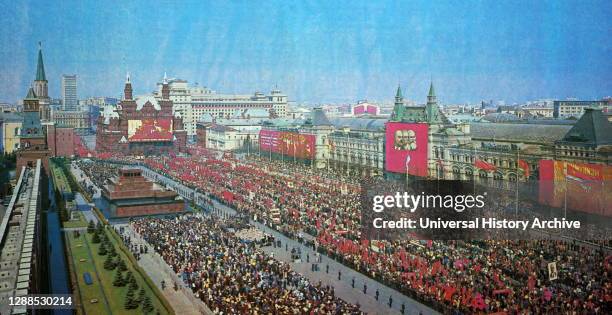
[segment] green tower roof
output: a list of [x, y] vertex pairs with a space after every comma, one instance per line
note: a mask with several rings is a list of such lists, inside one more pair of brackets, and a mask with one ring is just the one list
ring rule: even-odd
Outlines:
[[37, 97], [35, 93], [33, 88], [31, 86], [28, 91], [27, 95], [25, 99], [36, 99]]
[[430, 85], [429, 92], [428, 96], [432, 97], [435, 96], [435, 92], [433, 84], [433, 82], [431, 82]]
[[42, 47], [40, 41], [39, 43], [38, 61], [37, 66], [36, 81], [46, 81], [46, 77], [44, 67], [42, 52]]
[[397, 90], [396, 94], [396, 98], [402, 98], [401, 86], [400, 88], [399, 84]]

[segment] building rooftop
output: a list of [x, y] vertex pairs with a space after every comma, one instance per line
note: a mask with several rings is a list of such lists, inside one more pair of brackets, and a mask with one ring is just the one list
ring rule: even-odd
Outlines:
[[156, 98], [152, 95], [148, 95], [144, 96], [140, 96], [136, 99], [137, 109], [139, 112], [147, 102], [151, 103], [155, 110], [160, 110], [161, 108]]
[[332, 126], [332, 124], [328, 118], [327, 117], [324, 111], [320, 108], [314, 108], [312, 114], [312, 118], [311, 122], [313, 126]]
[[346, 128], [358, 130], [377, 131], [384, 131], [385, 123], [387, 122], [387, 118], [375, 119], [377, 118], [357, 118], [349, 117], [347, 118], [341, 117], [337, 118], [333, 118], [330, 120], [333, 126], [338, 129], [342, 128]]
[[572, 126], [566, 125], [542, 125], [534, 124], [512, 123], [472, 123], [470, 126], [471, 134], [472, 138], [493, 139], [512, 141], [521, 141], [548, 144], [554, 144], [554, 142], [563, 138], [563, 137]]
[[245, 118], [249, 117], [254, 118], [267, 118], [270, 116], [270, 112], [268, 109], [258, 108], [249, 108], [245, 109], [237, 109], [231, 116], [231, 118]]
[[233, 128], [228, 126], [215, 123], [214, 123], [210, 126], [210, 130], [218, 132], [228, 132], [235, 131], [237, 130]]
[[22, 122], [23, 120], [23, 116], [21, 116], [21, 114], [17, 112], [0, 112], [0, 121], [9, 122]]
[[33, 278], [32, 263], [37, 255], [33, 253], [38, 232], [36, 228], [37, 222], [39, 197], [39, 183], [41, 171], [41, 161], [37, 160], [35, 168], [22, 168], [19, 178], [8, 206], [0, 224], [0, 314], [15, 314], [16, 310], [9, 305], [8, 301], [9, 297], [13, 297], [36, 293], [31, 291], [31, 285], [38, 280]]
[[504, 113], [499, 113], [495, 112], [497, 113], [490, 113], [484, 116], [483, 119], [490, 122], [501, 122], [518, 121], [521, 119], [520, 118], [514, 114]]
[[612, 145], [612, 125], [602, 113], [602, 110], [586, 109], [584, 113], [580, 118], [561, 140], [564, 142], [571, 142], [595, 146], [606, 145]]

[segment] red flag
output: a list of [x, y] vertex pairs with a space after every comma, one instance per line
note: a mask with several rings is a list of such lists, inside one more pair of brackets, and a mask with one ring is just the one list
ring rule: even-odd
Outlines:
[[553, 295], [551, 291], [547, 288], [544, 288], [543, 297], [546, 302], [547, 300], [547, 302], [551, 300]]
[[367, 262], [369, 262], [369, 257], [368, 252], [367, 250], [363, 250], [362, 253], [361, 257], [362, 261]]
[[369, 246], [369, 240], [365, 239], [362, 239], [361, 242], [362, 247], [368, 248]]
[[474, 166], [478, 168], [482, 169], [486, 171], [492, 171], [497, 169], [497, 167], [483, 160], [477, 158], [475, 161]]
[[224, 191], [223, 194], [223, 199], [224, 199], [229, 202], [233, 201], [234, 200], [234, 196], [231, 192], [227, 191]]
[[523, 169], [525, 178], [526, 177], [529, 177], [530, 174], [529, 165], [526, 161], [522, 160], [519, 159], [518, 164], [519, 168]]
[[455, 288], [449, 285], [450, 286], [445, 286], [444, 291], [444, 299], [448, 301], [449, 301], [453, 298], [452, 297], [456, 290]]
[[482, 295], [479, 293], [478, 292], [474, 298], [473, 297], [472, 303], [471, 303], [473, 307], [477, 309], [482, 310], [486, 308], [486, 305]]
[[535, 288], [536, 280], [534, 276], [530, 275], [528, 281], [528, 287], [530, 292], [534, 290]]

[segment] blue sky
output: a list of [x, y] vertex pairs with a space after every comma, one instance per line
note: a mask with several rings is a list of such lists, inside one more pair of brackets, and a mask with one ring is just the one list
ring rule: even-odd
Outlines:
[[577, 97], [581, 99], [599, 98], [612, 94], [612, 1], [434, 1], [301, 1], [206, 1], [154, 3], [150, 1], [18, 1], [0, 0], [0, 100], [13, 102], [23, 97], [35, 74], [37, 42], [42, 39], [46, 71], [52, 97], [60, 97], [60, 78], [62, 73], [79, 74], [79, 97], [96, 96], [116, 96], [121, 93], [126, 71], [130, 71], [136, 93], [149, 93], [167, 70], [169, 77], [178, 77], [207, 86], [219, 92], [250, 93], [257, 90], [268, 91], [276, 84], [295, 101], [315, 103], [353, 102], [360, 99], [391, 100], [399, 82], [407, 98], [424, 102], [430, 78], [434, 80], [439, 98], [443, 103], [477, 102], [484, 99], [518, 102], [532, 99]]

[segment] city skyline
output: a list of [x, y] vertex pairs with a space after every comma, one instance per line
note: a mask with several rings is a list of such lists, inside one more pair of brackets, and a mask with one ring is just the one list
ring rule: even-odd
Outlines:
[[3, 1], [1, 15], [8, 25], [0, 30], [0, 39], [5, 44], [0, 47], [0, 81], [5, 87], [0, 93], [0, 101], [15, 102], [23, 97], [34, 75], [38, 40], [42, 41], [51, 97], [60, 97], [62, 73], [79, 74], [79, 94], [83, 97], [120, 95], [127, 70], [131, 73], [136, 95], [150, 93], [166, 71], [171, 76], [209, 87], [221, 93], [249, 93], [269, 90], [276, 85], [298, 103], [333, 103], [354, 102], [360, 99], [391, 100], [399, 82], [406, 98], [424, 102], [430, 79], [436, 84], [441, 103], [474, 103], [484, 99], [503, 100], [510, 103], [546, 98], [563, 99], [570, 97], [595, 100], [608, 95], [612, 89], [609, 35], [612, 24], [606, 17], [612, 6], [606, 2], [554, 2], [505, 4], [482, 2], [455, 5], [389, 2], [372, 4], [315, 2], [307, 4], [286, 4], [281, 2], [249, 3], [191, 3], [180, 6], [140, 3], [127, 4], [108, 2], [94, 6], [77, 3], [24, 2], [17, 5]]

